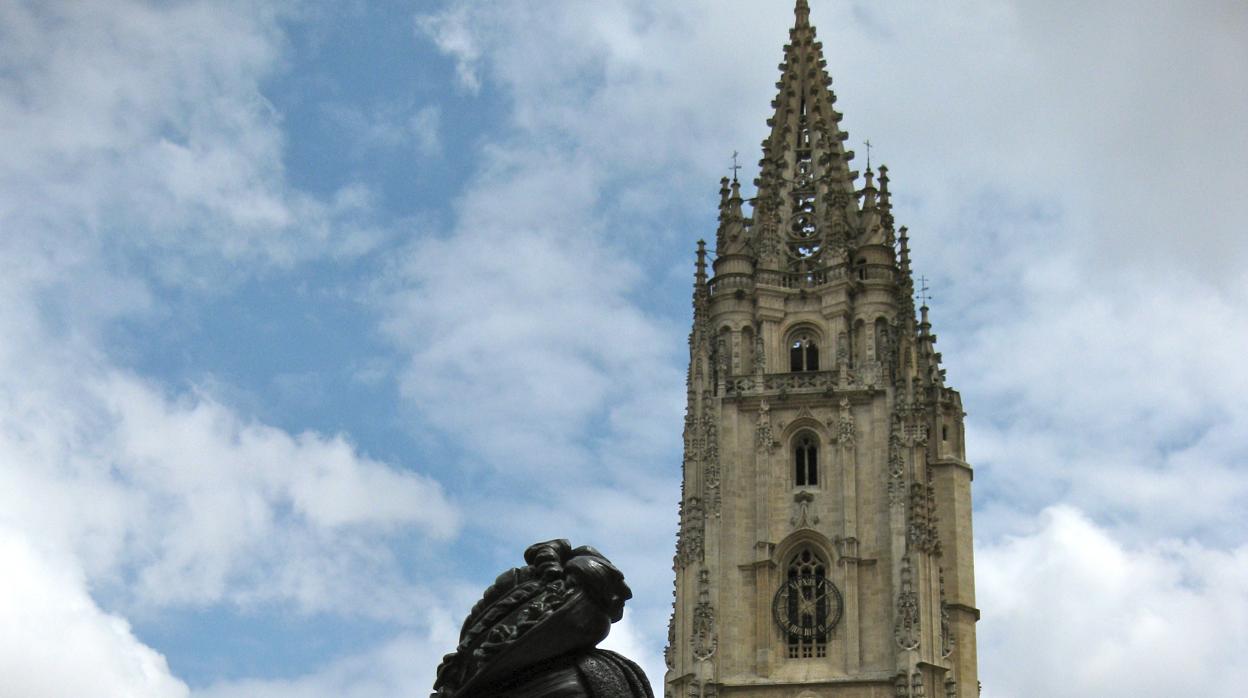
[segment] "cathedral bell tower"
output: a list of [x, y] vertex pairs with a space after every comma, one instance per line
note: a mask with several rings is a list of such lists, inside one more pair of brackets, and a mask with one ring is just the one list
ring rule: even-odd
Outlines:
[[694, 292], [674, 606], [666, 655], [666, 698], [758, 697], [793, 698], [972, 698], [978, 695], [970, 490], [973, 468], [965, 461], [963, 411], [959, 394], [947, 385], [925, 303], [916, 313], [906, 227], [894, 228], [887, 168], [853, 172], [828, 75], [805, 0], [798, 0], [762, 156], [749, 217], [737, 178], [722, 182], [714, 259], [708, 278], [706, 243], [698, 244]]

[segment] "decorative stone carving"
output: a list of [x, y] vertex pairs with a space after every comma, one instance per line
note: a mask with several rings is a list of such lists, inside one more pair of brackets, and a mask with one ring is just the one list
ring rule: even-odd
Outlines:
[[894, 690], [895, 698], [909, 698], [909, 680], [908, 675], [904, 672], [899, 672], [894, 678]]
[[716, 351], [716, 362], [718, 369], [718, 379], [721, 381], [726, 379], [730, 374], [731, 362], [731, 358], [727, 342], [725, 337], [722, 335], [717, 338], [715, 353]]
[[673, 610], [669, 617], [667, 636], [667, 644], [664, 649], [664, 657], [666, 666], [669, 670], [675, 667], [675, 659], [674, 654], [676, 637], [675, 626], [675, 610], [673, 605]]
[[754, 341], [753, 370], [756, 375], [760, 375], [764, 373], [766, 364], [765, 357], [765, 347], [762, 335], [762, 326], [760, 322], [756, 327]]
[[775, 224], [769, 220], [761, 226], [758, 245], [760, 264], [765, 267], [774, 268], [778, 266], [783, 256], [783, 245], [777, 232]]
[[556, 694], [569, 697], [622, 696], [653, 698], [647, 678], [635, 663], [616, 653], [595, 648], [622, 615], [625, 602], [632, 595], [621, 573], [599, 552], [588, 546], [573, 549], [567, 540], [554, 540], [529, 546], [524, 555], [526, 566], [507, 570], [496, 579], [465, 619], [456, 650], [445, 656], [437, 671], [432, 698], [482, 698], [505, 695], [511, 698], [539, 698]]
[[676, 564], [682, 568], [689, 567], [689, 563], [700, 562], [703, 558], [703, 541], [706, 525], [706, 515], [698, 497], [689, 497], [680, 508], [680, 542], [676, 554]]
[[840, 402], [840, 411], [838, 423], [837, 440], [842, 446], [852, 447], [855, 442], [855, 423], [848, 399], [843, 398]]
[[835, 375], [831, 372], [802, 372], [796, 373], [765, 374], [761, 379], [754, 376], [732, 378], [725, 385], [726, 394], [731, 396], [757, 392], [785, 394], [795, 392], [815, 392], [824, 391], [836, 388]]
[[789, 523], [795, 528], [810, 528], [819, 523], [819, 516], [810, 510], [814, 497], [813, 493], [803, 490], [794, 494], [794, 512]]
[[911, 564], [908, 556], [902, 558], [902, 566], [900, 576], [900, 588], [897, 604], [897, 617], [895, 622], [894, 635], [898, 646], [904, 650], [913, 650], [918, 648], [920, 639], [920, 621], [918, 599], [913, 587]]
[[698, 497], [689, 497], [681, 507], [681, 532], [677, 556], [678, 565], [683, 568], [694, 562], [699, 562], [703, 559], [704, 545], [705, 514], [701, 501]]
[[913, 669], [911, 676], [911, 698], [925, 698], [925, 688], [921, 672], [917, 669]]
[[911, 482], [909, 499], [910, 505], [907, 531], [910, 548], [935, 555], [939, 555], [941, 551], [938, 532], [936, 526], [934, 486]]
[[934, 529], [932, 525], [930, 508], [927, 493], [927, 487], [920, 483], [911, 483], [910, 488], [908, 525], [907, 532], [909, 545], [912, 549], [925, 552], [933, 552], [934, 539]]
[[713, 399], [708, 396], [704, 399], [703, 418], [702, 454], [704, 490], [708, 514], [719, 516], [721, 499], [720, 484], [720, 472], [718, 426], [718, 413]]
[[897, 507], [903, 506], [905, 501], [904, 470], [905, 463], [902, 451], [904, 445], [901, 430], [901, 418], [894, 413], [889, 437], [888, 460], [888, 470], [889, 474], [888, 491], [890, 506]]
[[944, 683], [945, 694], [945, 698], [957, 698], [957, 683], [952, 676], [947, 676]]
[[715, 628], [715, 612], [710, 600], [709, 587], [709, 572], [705, 569], [700, 569], [698, 579], [699, 600], [693, 611], [691, 646], [694, 658], [701, 661], [706, 660], [713, 656], [717, 647], [717, 638]]
[[951, 631], [949, 610], [945, 594], [945, 581], [943, 571], [941, 567], [939, 575], [940, 607], [941, 651], [942, 658], [946, 658], [952, 655], [954, 648], [954, 638]]
[[905, 425], [904, 436], [908, 442], [915, 445], [922, 445], [926, 444], [928, 437], [928, 427], [926, 423], [919, 422]]
[[770, 407], [765, 399], [760, 402], [759, 414], [756, 425], [755, 444], [758, 451], [769, 455], [773, 453], [778, 445], [774, 437], [774, 433], [770, 419]]

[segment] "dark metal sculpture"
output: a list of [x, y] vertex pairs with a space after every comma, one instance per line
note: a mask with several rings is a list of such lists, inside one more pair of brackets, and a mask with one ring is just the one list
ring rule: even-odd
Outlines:
[[446, 655], [438, 669], [432, 698], [654, 698], [649, 683], [639, 666], [621, 655], [595, 646], [608, 635], [611, 624], [622, 617], [624, 602], [632, 596], [621, 572], [593, 547], [584, 546], [573, 549], [567, 540], [560, 539], [532, 545], [523, 554], [527, 565], [503, 572], [487, 590], [464, 622], [456, 652]]

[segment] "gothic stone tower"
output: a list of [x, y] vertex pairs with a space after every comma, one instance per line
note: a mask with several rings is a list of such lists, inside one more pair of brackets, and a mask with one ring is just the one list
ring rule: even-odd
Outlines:
[[705, 243], [697, 251], [674, 607], [667, 651], [666, 698], [815, 698], [970, 698], [978, 695], [970, 488], [972, 469], [965, 459], [960, 394], [947, 386], [925, 305], [916, 316], [906, 228], [894, 229], [886, 166], [880, 165], [878, 183], [868, 164], [859, 189], [827, 74], [805, 0], [798, 1], [756, 182], [757, 195], [748, 218], [737, 179], [722, 184], [713, 274], [708, 280]]

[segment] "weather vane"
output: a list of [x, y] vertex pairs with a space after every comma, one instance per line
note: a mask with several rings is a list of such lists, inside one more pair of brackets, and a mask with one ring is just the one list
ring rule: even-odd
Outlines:
[[925, 276], [920, 276], [919, 280], [920, 282], [920, 287], [918, 296], [922, 306], [926, 308], [928, 301], [933, 298], [927, 293], [930, 291], [930, 287], [927, 282], [928, 281]]

